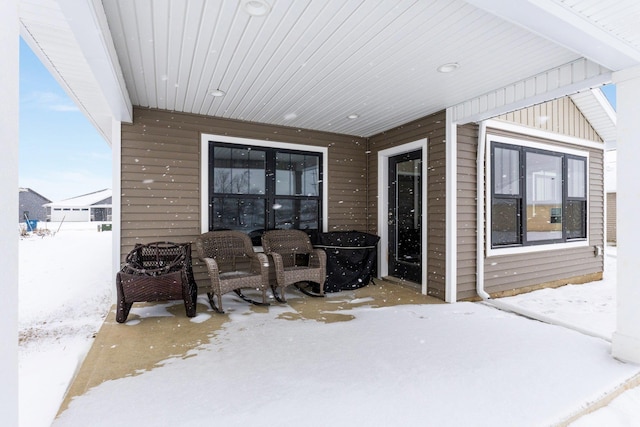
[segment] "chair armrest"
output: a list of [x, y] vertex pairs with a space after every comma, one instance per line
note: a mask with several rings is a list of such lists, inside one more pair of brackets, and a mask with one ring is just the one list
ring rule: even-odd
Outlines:
[[263, 253], [255, 253], [255, 257], [252, 256], [252, 266], [255, 262], [256, 266], [256, 270], [255, 271], [260, 273], [263, 279], [263, 284], [267, 285], [268, 283], [269, 265], [269, 261], [267, 255]]
[[274, 270], [276, 274], [276, 282], [279, 284], [285, 284], [284, 273], [284, 264], [283, 259], [281, 254], [273, 252], [269, 253], [269, 255], [272, 258]]
[[267, 254], [272, 258], [274, 267], [276, 271], [279, 270], [284, 270], [284, 263], [283, 258], [281, 254], [274, 252]]
[[206, 264], [208, 272], [209, 277], [212, 282], [212, 284], [216, 285], [216, 283], [219, 287], [219, 270], [218, 265], [215, 259], [206, 257], [200, 259]]
[[326, 266], [326, 254], [324, 250], [320, 249], [315, 249], [310, 253], [309, 262], [309, 266], [311, 267], [318, 268], [316, 267]]

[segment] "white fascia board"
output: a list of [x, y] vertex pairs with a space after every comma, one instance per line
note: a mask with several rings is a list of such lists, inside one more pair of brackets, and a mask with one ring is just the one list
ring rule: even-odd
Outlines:
[[480, 122], [507, 113], [576, 93], [583, 90], [601, 86], [612, 81], [612, 72], [588, 60], [582, 58], [509, 85], [467, 100], [452, 107], [453, 120], [460, 125]]
[[86, 117], [100, 135], [110, 144], [111, 138], [110, 127], [106, 128], [103, 120], [90, 112], [85, 105], [79, 98], [74, 90], [62, 76], [57, 68], [47, 55], [43, 51], [38, 42], [32, 35], [27, 27], [22, 24], [20, 34], [25, 42], [47, 70], [78, 108], [81, 113]]
[[549, 0], [466, 0], [471, 4], [492, 14], [502, 18], [583, 56], [613, 71], [621, 70], [640, 63], [640, 51], [629, 45], [598, 26], [593, 22], [563, 6], [557, 2]]
[[[541, 129], [526, 126], [516, 123], [499, 120], [486, 120], [486, 127], [490, 129], [496, 129], [523, 135], [530, 136], [573, 145], [583, 147], [599, 150], [604, 150], [605, 146], [603, 142], [598, 142], [563, 134], [556, 133]], [[585, 154], [578, 152], [572, 152], [567, 149], [555, 148], [551, 151], [561, 151], [567, 153], [583, 156]], [[514, 145], [523, 145], [520, 141]], [[550, 149], [543, 147], [537, 147], [543, 149]]]
[[591, 92], [602, 109], [605, 114], [611, 121], [613, 126], [617, 126], [617, 116], [615, 111], [610, 103], [600, 88], [595, 88]]
[[91, 70], [99, 84], [103, 94], [111, 111], [113, 119], [119, 122], [132, 123], [133, 110], [120, 65], [116, 53], [115, 47], [109, 29], [105, 13], [101, 2], [97, 0], [59, 0], [59, 4]]

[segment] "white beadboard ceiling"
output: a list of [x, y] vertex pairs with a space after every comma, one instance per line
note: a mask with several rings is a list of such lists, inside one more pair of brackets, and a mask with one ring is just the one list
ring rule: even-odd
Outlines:
[[[109, 141], [110, 119], [131, 121], [131, 105], [362, 136], [370, 136], [584, 58], [599, 68], [613, 71], [640, 63], [640, 2], [633, 0], [412, 0], [268, 0], [272, 11], [264, 17], [250, 17], [237, 0], [22, 0], [20, 15], [25, 38]], [[453, 62], [460, 64], [457, 70], [448, 74], [438, 73], [437, 66]], [[214, 88], [227, 92], [223, 98], [209, 95]], [[533, 16], [555, 24], [543, 26]], [[558, 33], [558, 21], [567, 29]], [[357, 113], [358, 119], [346, 118]]]

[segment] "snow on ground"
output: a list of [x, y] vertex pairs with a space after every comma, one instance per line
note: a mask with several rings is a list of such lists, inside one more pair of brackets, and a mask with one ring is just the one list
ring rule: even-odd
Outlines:
[[19, 241], [19, 401], [20, 425], [26, 427], [49, 426], [56, 414], [72, 377], [91, 345], [93, 336], [102, 323], [112, 303], [111, 256], [111, 232], [98, 232], [96, 223], [40, 223], [42, 230], [51, 232], [42, 236], [30, 235]]
[[[213, 420], [231, 425], [250, 423], [256, 425], [351, 425], [355, 422], [373, 425], [552, 425], [579, 411], [640, 371], [640, 366], [622, 363], [611, 358], [609, 342], [564, 328], [534, 321], [481, 304], [413, 305], [382, 308], [358, 307], [347, 312], [356, 317], [349, 322], [326, 323], [278, 318], [288, 307], [274, 305], [265, 313], [250, 313], [245, 303], [237, 303], [229, 322], [213, 339], [193, 351], [193, 357], [168, 359], [162, 366], [139, 375], [106, 382], [75, 399], [54, 426], [112, 425], [127, 420], [132, 426], [206, 424]], [[69, 383], [111, 305], [112, 282], [110, 256], [111, 232], [97, 232], [94, 224], [63, 228], [54, 236], [24, 238], [20, 242], [20, 426], [31, 427], [50, 426]], [[540, 291], [503, 300], [515, 305], [610, 335], [614, 328], [615, 248], [609, 248], [605, 281]], [[640, 386], [621, 395], [607, 406], [576, 421], [575, 426], [621, 426], [640, 425]], [[329, 298], [348, 299], [349, 294], [337, 293]], [[199, 313], [193, 323], [214, 313]], [[167, 315], [159, 306], [155, 315]]]

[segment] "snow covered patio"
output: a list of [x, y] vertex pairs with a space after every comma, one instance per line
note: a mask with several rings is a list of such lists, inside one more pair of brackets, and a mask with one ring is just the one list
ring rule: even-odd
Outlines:
[[[147, 306], [136, 304], [126, 324], [115, 323], [111, 271], [107, 262], [112, 234], [95, 231], [94, 224], [67, 224], [54, 236], [32, 236], [20, 240], [20, 426], [49, 427], [62, 401], [60, 416], [52, 425], [111, 425], [126, 419], [133, 425], [185, 425], [193, 420], [202, 425], [213, 420], [235, 424], [248, 420], [255, 425], [353, 425], [355, 419], [374, 425], [464, 425], [521, 426], [564, 425], [592, 409], [603, 408], [577, 420], [572, 426], [637, 426], [640, 419], [640, 365], [620, 363], [610, 356], [611, 342], [560, 327], [531, 320], [478, 303], [445, 304], [388, 281], [321, 299], [307, 297], [294, 291], [288, 293], [289, 304], [253, 308], [232, 295], [224, 298], [229, 315], [214, 314], [200, 294], [197, 318], [186, 318], [182, 302]], [[516, 306], [609, 338], [615, 329], [616, 248], [607, 247], [605, 280], [581, 285], [571, 285], [500, 299]], [[72, 260], [76, 281], [68, 278]], [[78, 251], [78, 247], [90, 245], [94, 251]], [[621, 390], [636, 387], [613, 400]], [[68, 398], [62, 402], [65, 389], [69, 388]]]
[[[196, 318], [186, 318], [182, 303], [135, 305], [126, 324], [116, 324], [112, 309], [76, 377], [54, 426], [111, 425], [125, 420], [133, 425], [186, 425], [210, 420], [232, 425], [352, 425], [356, 421], [367, 425], [510, 426], [564, 425], [631, 379], [633, 385], [639, 383], [640, 366], [622, 363], [610, 357], [611, 343], [561, 327], [534, 321], [478, 303], [441, 304], [412, 290], [385, 281], [375, 286], [330, 295], [324, 299], [310, 298], [291, 291], [288, 305], [275, 304], [268, 308], [252, 307], [234, 297], [225, 297], [228, 316], [210, 312], [201, 294]], [[508, 298], [512, 303], [548, 313], [565, 311], [566, 304], [554, 299], [554, 290], [547, 290], [543, 298], [528, 296]], [[600, 306], [580, 309], [580, 298], [576, 298], [578, 320], [603, 326]], [[581, 299], [601, 298], [601, 291], [582, 286]]]

